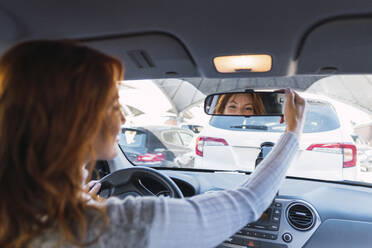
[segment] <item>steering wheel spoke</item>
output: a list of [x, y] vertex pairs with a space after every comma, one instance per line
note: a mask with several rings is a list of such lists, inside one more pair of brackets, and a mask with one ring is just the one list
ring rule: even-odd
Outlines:
[[155, 194], [148, 189], [142, 184], [141, 180], [139, 180], [137, 186], [136, 184], [137, 192], [141, 193], [140, 194], [140, 195], [145, 196], [155, 196]]

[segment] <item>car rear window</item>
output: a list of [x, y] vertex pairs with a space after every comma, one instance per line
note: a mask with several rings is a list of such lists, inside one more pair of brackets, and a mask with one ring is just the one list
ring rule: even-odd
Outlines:
[[181, 146], [183, 145], [181, 140], [179, 136], [176, 131], [166, 131], [168, 132], [163, 132], [163, 137], [164, 141], [170, 144]]
[[144, 147], [146, 142], [146, 133], [142, 131], [130, 129], [123, 129], [121, 134], [119, 144], [126, 147], [134, 147], [132, 148], [139, 147]]
[[[260, 132], [284, 132], [285, 128], [285, 124], [279, 124], [280, 118], [281, 117], [277, 116], [244, 117], [240, 116], [212, 116], [210, 123], [211, 126], [223, 129], [239, 131]], [[317, 101], [307, 101], [307, 112], [303, 133], [309, 133], [329, 131], [336, 129], [340, 127], [340, 123], [336, 113], [332, 106], [328, 103]]]
[[179, 134], [182, 140], [184, 146], [187, 147], [189, 146], [193, 139], [193, 136], [190, 134], [188, 134], [183, 132], [179, 132]]

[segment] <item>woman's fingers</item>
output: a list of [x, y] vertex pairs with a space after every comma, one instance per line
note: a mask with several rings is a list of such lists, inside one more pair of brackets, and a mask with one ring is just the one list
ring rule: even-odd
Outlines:
[[98, 184], [98, 180], [91, 180], [90, 183], [89, 181], [87, 185], [90, 190], [97, 182]]
[[97, 183], [95, 183], [93, 187], [90, 189], [89, 193], [96, 195], [99, 191], [101, 187], [101, 185], [98, 181]]
[[101, 187], [101, 185], [98, 180], [93, 180], [87, 183], [84, 187], [85, 190], [89, 191], [89, 193], [93, 194], [97, 194], [99, 191]]
[[293, 92], [295, 96], [295, 103], [299, 106], [303, 108], [304, 108], [306, 102], [304, 98], [300, 97], [297, 92], [293, 91]]
[[294, 91], [291, 89], [286, 89], [286, 101], [285, 106], [284, 117], [286, 122], [287, 130], [288, 131], [294, 132], [299, 137], [302, 132], [302, 129], [304, 120], [304, 116], [306, 101], [301, 97]]
[[286, 130], [289, 131], [294, 132], [299, 137], [302, 132], [305, 116], [305, 109], [306, 103], [305, 99], [298, 95], [298, 93], [293, 90], [289, 88], [285, 88], [287, 89], [282, 89], [274, 91], [275, 92], [281, 93], [285, 93], [286, 97], [286, 100], [284, 106], [284, 116], [281, 117], [280, 122], [281, 123], [286, 122]]

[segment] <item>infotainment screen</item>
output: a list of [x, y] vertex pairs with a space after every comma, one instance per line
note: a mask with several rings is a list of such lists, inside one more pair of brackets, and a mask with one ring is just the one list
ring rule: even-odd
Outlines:
[[272, 213], [272, 209], [270, 208], [268, 209], [264, 212], [260, 218], [256, 223], [264, 224], [265, 225], [269, 223], [270, 223], [270, 221]]
[[[229, 239], [224, 242], [220, 247], [236, 247], [231, 245], [240, 245], [237, 247], [270, 247], [272, 248], [287, 247], [286, 245], [271, 243], [273, 242], [267, 242], [264, 240], [271, 241], [278, 240], [278, 234], [280, 226], [280, 222], [282, 210], [282, 203], [274, 201], [268, 209], [264, 212], [259, 220], [253, 223], [247, 225], [233, 236]], [[256, 238], [260, 238], [262, 240], [257, 240]]]
[[281, 208], [281, 203], [273, 202], [269, 208], [263, 213], [259, 220], [253, 223], [248, 224], [247, 227], [249, 228], [265, 230], [274, 231], [278, 231], [279, 229], [280, 220], [281, 216], [282, 209]]

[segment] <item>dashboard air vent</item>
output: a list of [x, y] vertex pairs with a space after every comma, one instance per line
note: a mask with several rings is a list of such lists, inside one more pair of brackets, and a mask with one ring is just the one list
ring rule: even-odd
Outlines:
[[290, 225], [294, 228], [301, 231], [305, 231], [309, 230], [314, 226], [315, 222], [315, 217], [312, 210], [309, 207], [302, 203], [293, 203], [288, 207], [287, 212], [287, 218]]

